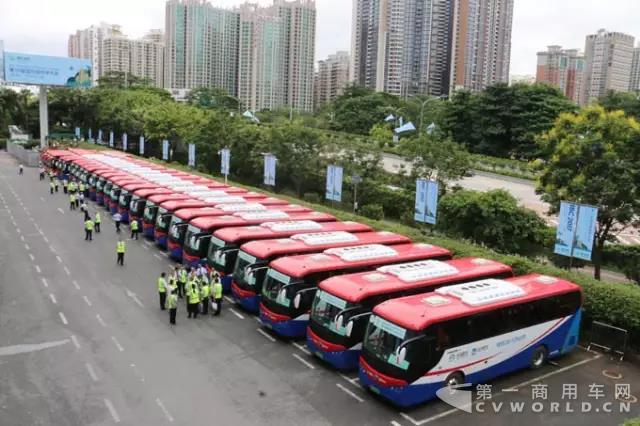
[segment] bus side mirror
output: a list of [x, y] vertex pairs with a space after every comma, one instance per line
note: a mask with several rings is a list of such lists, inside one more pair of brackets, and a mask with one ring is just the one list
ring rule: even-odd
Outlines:
[[350, 337], [353, 327], [354, 323], [353, 321], [349, 321], [346, 326], [345, 329], [345, 335], [348, 337]]
[[398, 352], [397, 357], [397, 363], [401, 365], [404, 363], [406, 357], [407, 351], [407, 350], [406, 346], [402, 346]]
[[336, 329], [339, 330], [343, 327], [344, 319], [344, 315], [340, 314], [336, 319]]
[[294, 298], [293, 303], [295, 308], [298, 309], [300, 305], [301, 300], [301, 296], [302, 297], [300, 293], [297, 293], [295, 297]]

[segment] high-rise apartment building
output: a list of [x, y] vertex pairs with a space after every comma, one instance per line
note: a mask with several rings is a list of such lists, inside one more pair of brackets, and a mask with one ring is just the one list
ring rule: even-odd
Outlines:
[[634, 50], [634, 37], [620, 32], [611, 32], [601, 29], [595, 34], [587, 35], [585, 45], [585, 54], [586, 60], [581, 100], [581, 104], [587, 104], [590, 99], [598, 98], [606, 94], [609, 90], [625, 92], [629, 90]]
[[130, 67], [129, 71], [132, 75], [144, 78], [148, 78], [155, 86], [160, 88], [164, 87], [164, 33], [160, 30], [151, 30], [146, 36], [140, 39], [130, 41]]
[[536, 82], [548, 83], [557, 87], [570, 99], [579, 104], [581, 96], [583, 76], [585, 65], [585, 58], [575, 49], [564, 50], [559, 46], [548, 46], [547, 52], [537, 52], [537, 59]]
[[4, 47], [3, 40], [0, 40], [0, 83], [4, 81]]
[[165, 86], [169, 88], [182, 89], [190, 89], [200, 87], [217, 87], [225, 90], [232, 96], [237, 96], [239, 12], [217, 8], [202, 0], [169, 0], [166, 4], [166, 28]]
[[110, 72], [115, 72], [130, 73], [131, 42], [126, 36], [120, 35], [105, 38], [102, 43], [101, 54], [99, 64], [100, 74], [100, 78]]
[[379, 91], [384, 91], [404, 97], [420, 94], [447, 95], [452, 89], [461, 88], [480, 90], [491, 84], [501, 81], [508, 82], [511, 43], [511, 34], [514, 0], [354, 0], [353, 7], [352, 50], [352, 77], [355, 83]]
[[314, 107], [317, 108], [338, 97], [343, 93], [345, 87], [349, 84], [350, 62], [350, 56], [348, 52], [340, 51], [334, 54], [329, 55], [327, 59], [318, 61], [318, 69], [315, 76], [314, 91], [315, 91], [314, 100]]
[[92, 79], [95, 84], [102, 73], [100, 60], [102, 56], [102, 48], [104, 39], [114, 36], [122, 36], [122, 31], [119, 25], [108, 24], [103, 22], [98, 25], [93, 25], [83, 30], [79, 30], [74, 34], [70, 35], [68, 41], [68, 56], [78, 58], [90, 59], [92, 67]]
[[633, 55], [630, 82], [629, 91], [639, 93], [640, 95], [640, 44], [637, 48], [636, 46], [633, 51]]
[[462, 88], [479, 91], [496, 82], [509, 82], [509, 71], [514, 0], [452, 0], [454, 4], [452, 31], [451, 90]]

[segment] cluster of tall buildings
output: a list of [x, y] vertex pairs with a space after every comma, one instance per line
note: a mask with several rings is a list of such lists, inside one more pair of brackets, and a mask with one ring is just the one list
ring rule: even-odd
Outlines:
[[549, 46], [547, 51], [538, 53], [536, 76], [536, 81], [549, 83], [556, 86], [568, 97], [580, 105], [587, 105], [591, 99], [599, 98], [611, 90], [621, 92], [640, 92], [640, 47], [634, 47], [635, 40], [633, 36], [618, 32], [611, 32], [601, 29], [597, 33], [586, 36], [584, 52], [580, 52], [576, 49], [563, 49], [559, 46]]

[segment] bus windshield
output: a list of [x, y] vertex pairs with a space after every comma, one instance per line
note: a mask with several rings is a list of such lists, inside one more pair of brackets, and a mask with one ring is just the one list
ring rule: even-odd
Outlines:
[[176, 216], [173, 216], [170, 222], [169, 227], [169, 233], [172, 238], [177, 241], [180, 241], [184, 235], [185, 221]]
[[[420, 333], [406, 329], [390, 322], [376, 315], [372, 315], [368, 325], [363, 343], [363, 348], [368, 354], [385, 363], [404, 371], [408, 370], [412, 366], [412, 362], [416, 363], [421, 362], [430, 354], [425, 353], [425, 342], [427, 342], [426, 335], [424, 339], [420, 338]], [[406, 348], [405, 356], [401, 357], [399, 353], [401, 347]]]
[[129, 206], [130, 206], [130, 210], [135, 213], [138, 209], [138, 202], [140, 199], [140, 197], [135, 195], [134, 194], [131, 198]]
[[202, 230], [192, 225], [189, 225], [186, 233], [185, 240], [187, 245], [189, 249], [191, 249], [194, 253], [200, 251], [200, 246], [201, 236]]
[[102, 191], [105, 183], [105, 180], [102, 178], [100, 178], [96, 184], [97, 190]]
[[145, 208], [144, 215], [144, 220], [148, 222], [152, 222], [155, 216], [156, 210], [157, 212], [157, 207], [156, 205], [152, 203], [148, 203]]
[[122, 190], [119, 199], [119, 205], [123, 207], [126, 207], [128, 203], [127, 204], [127, 200], [129, 193], [128, 191]]
[[224, 241], [216, 237], [212, 236], [209, 247], [207, 257], [211, 265], [218, 271], [226, 273], [231, 272], [231, 268], [234, 264], [233, 256], [238, 250], [237, 246], [228, 244]]
[[160, 229], [161, 230], [166, 230], [168, 227], [170, 214], [168, 214], [168, 210], [164, 208], [160, 207], [157, 212], [156, 221], [156, 228]]
[[[321, 290], [318, 290], [311, 309], [310, 318], [319, 324], [341, 335], [346, 335], [345, 327], [350, 317], [358, 313], [360, 306], [349, 302]], [[343, 314], [343, 319], [340, 327], [338, 327], [337, 318], [340, 314]]]
[[89, 182], [88, 182], [90, 186], [94, 186], [96, 182], [95, 178], [95, 174], [94, 176], [93, 174], [89, 176]]
[[260, 262], [256, 257], [252, 256], [241, 250], [240, 249], [235, 264], [233, 274], [235, 282], [241, 286], [245, 286], [249, 288], [256, 286], [256, 283], [262, 282], [258, 274], [257, 268], [264, 268], [267, 262]]
[[283, 306], [288, 307], [290, 306], [292, 297], [301, 284], [305, 282], [301, 280], [294, 280], [289, 276], [281, 273], [273, 269], [269, 269], [265, 278], [263, 285], [262, 293], [263, 297]]
[[119, 195], [120, 191], [120, 187], [114, 185], [111, 190], [110, 194], [110, 198], [115, 201], [118, 200]]

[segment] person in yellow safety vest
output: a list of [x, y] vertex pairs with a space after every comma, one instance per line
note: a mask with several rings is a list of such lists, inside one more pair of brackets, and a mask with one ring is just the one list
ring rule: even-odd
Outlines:
[[202, 314], [204, 315], [208, 315], [208, 310], [210, 302], [211, 288], [207, 280], [202, 282], [201, 291], [201, 301], [203, 306], [202, 307]]
[[75, 194], [71, 193], [69, 197], [70, 205], [70, 210], [75, 210], [76, 204], [76, 198]]
[[123, 266], [124, 261], [124, 257], [126, 249], [125, 243], [122, 239], [120, 237], [116, 245], [117, 259], [117, 263], [121, 266]]
[[167, 288], [166, 273], [162, 272], [160, 277], [158, 278], [157, 283], [157, 289], [159, 294], [159, 298], [160, 306], [161, 310], [165, 310], [165, 305], [167, 293]]
[[94, 224], [95, 222], [95, 229], [96, 233], [100, 233], [100, 231], [101, 217], [99, 212], [96, 212], [95, 217]]
[[183, 293], [186, 297], [187, 271], [185, 267], [180, 267], [178, 271], [177, 270], [178, 276], [178, 294], [179, 298], [183, 298]]
[[50, 194], [54, 194], [55, 189], [55, 185], [53, 181], [50, 181]]
[[62, 182], [63, 188], [64, 195], [68, 193], [68, 187], [69, 183], [67, 178], [64, 178]]
[[138, 224], [137, 220], [132, 220], [130, 224], [131, 234], [130, 238], [133, 239], [138, 240], [138, 233], [139, 227], [138, 229]]
[[68, 188], [69, 192], [73, 193], [74, 191], [75, 193], [75, 182], [71, 181], [70, 183], [69, 181]]
[[176, 293], [176, 290], [172, 290], [170, 294], [168, 295], [166, 303], [166, 307], [169, 311], [170, 317], [170, 324], [175, 326], [176, 322], [176, 316], [178, 304], [178, 297]]
[[199, 308], [198, 306], [200, 302], [200, 293], [196, 279], [192, 277], [188, 283], [187, 295], [188, 299], [188, 318], [197, 318]]
[[168, 277], [168, 283], [170, 291], [176, 291], [176, 293], [178, 288], [177, 279], [176, 268], [172, 267], [170, 270]]
[[90, 218], [85, 221], [85, 241], [92, 241], [92, 234], [94, 227], [94, 223]]
[[80, 182], [79, 185], [79, 191], [80, 193], [84, 193], [85, 187], [84, 183]]
[[215, 307], [214, 316], [218, 316], [220, 314], [222, 305], [222, 298], [223, 288], [219, 276], [216, 275], [213, 282], [212, 288], [214, 304]]

